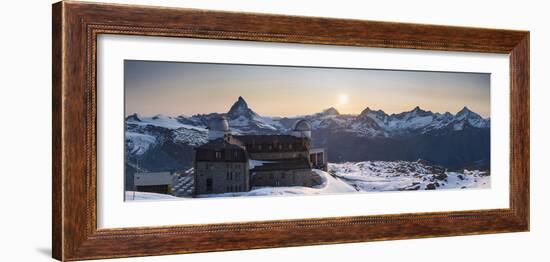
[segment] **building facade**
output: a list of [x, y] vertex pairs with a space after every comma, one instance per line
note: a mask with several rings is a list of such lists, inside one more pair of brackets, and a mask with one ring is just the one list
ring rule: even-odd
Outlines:
[[326, 171], [328, 170], [327, 159], [326, 149], [324, 148], [311, 148], [309, 152], [309, 157], [313, 168], [322, 170]]
[[228, 121], [224, 117], [212, 120], [209, 124], [209, 141], [205, 144], [195, 148], [194, 170], [195, 186], [195, 194], [206, 194], [249, 191], [252, 187], [269, 186], [273, 187], [280, 186], [306, 186], [310, 187], [321, 183], [320, 177], [312, 171], [312, 167], [326, 170], [326, 155], [324, 149], [311, 150], [311, 125], [305, 120], [301, 120], [296, 123], [290, 133], [286, 135], [230, 135]]
[[245, 150], [242, 146], [230, 143], [223, 138], [217, 138], [197, 148], [195, 152], [194, 176], [195, 190], [195, 194], [207, 194], [231, 192], [250, 191], [250, 183], [248, 162], [248, 158]]
[[171, 194], [172, 183], [174, 174], [170, 172], [155, 172], [139, 173], [139, 172], [134, 174], [133, 189], [134, 191], [155, 193], [166, 194]]

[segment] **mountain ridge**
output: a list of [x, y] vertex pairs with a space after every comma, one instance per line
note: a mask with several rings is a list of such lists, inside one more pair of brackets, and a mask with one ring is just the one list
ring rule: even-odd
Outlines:
[[[126, 133], [126, 150], [128, 158], [144, 163], [142, 159], [154, 159], [149, 161], [169, 163], [172, 169], [176, 166], [187, 167], [191, 164], [190, 159], [180, 166], [181, 156], [191, 156], [192, 148], [207, 141], [207, 124], [212, 118], [223, 116], [228, 118], [231, 134], [286, 134], [290, 132], [295, 122], [300, 119], [307, 119], [312, 125], [313, 146], [328, 147], [329, 162], [349, 161], [382, 160], [416, 160], [420, 158], [439, 164], [454, 168], [471, 165], [479, 165], [488, 168], [490, 156], [490, 118], [484, 118], [469, 109], [465, 106], [455, 114], [427, 111], [417, 106], [411, 110], [398, 113], [388, 114], [381, 110], [374, 110], [367, 106], [359, 115], [341, 114], [333, 106], [317, 113], [296, 117], [270, 117], [262, 116], [253, 111], [243, 97], [239, 97], [226, 113], [212, 113], [187, 116], [180, 115], [175, 117], [159, 115], [148, 117], [136, 113], [128, 115], [125, 119]], [[149, 169], [154, 170], [163, 168], [151, 162]], [[152, 156], [153, 152], [169, 159], [157, 160], [158, 156]], [[447, 150], [440, 145], [447, 145]]]

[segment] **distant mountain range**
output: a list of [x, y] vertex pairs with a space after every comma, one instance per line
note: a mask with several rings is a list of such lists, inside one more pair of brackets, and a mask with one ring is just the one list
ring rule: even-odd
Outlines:
[[312, 140], [315, 147], [326, 147], [329, 162], [356, 162], [370, 160], [382, 160], [386, 161], [403, 160], [415, 161], [419, 159], [451, 169], [471, 168], [486, 170], [490, 168], [490, 119], [486, 119], [465, 107], [455, 114], [447, 113], [435, 113], [416, 107], [410, 111], [390, 115], [381, 110], [373, 110], [367, 107], [358, 115], [341, 114], [334, 108], [329, 108], [319, 113], [297, 117], [271, 117], [261, 116], [253, 111], [241, 96], [226, 113], [215, 113], [173, 117], [161, 115], [149, 117], [133, 114], [126, 117], [126, 147], [127, 171], [131, 172], [137, 169], [153, 171], [181, 170], [191, 167], [193, 147], [203, 144], [207, 141], [207, 124], [212, 117], [226, 116], [233, 134], [287, 134], [298, 119], [308, 119], [313, 127]]

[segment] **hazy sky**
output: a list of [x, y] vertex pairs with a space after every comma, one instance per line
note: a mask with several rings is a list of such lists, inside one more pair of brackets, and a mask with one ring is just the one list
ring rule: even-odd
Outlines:
[[271, 66], [141, 61], [126, 60], [124, 65], [126, 114], [137, 113], [144, 115], [162, 114], [175, 116], [180, 115], [191, 115], [199, 113], [227, 112], [239, 96], [243, 97], [251, 108], [260, 115], [273, 116], [288, 116], [301, 115], [319, 112], [330, 107], [335, 107], [341, 114], [358, 114], [368, 106], [372, 109], [381, 109], [388, 113], [397, 113], [411, 110], [416, 106], [435, 112], [447, 112], [455, 113], [465, 106], [485, 117], [490, 115], [490, 74], [378, 70]]

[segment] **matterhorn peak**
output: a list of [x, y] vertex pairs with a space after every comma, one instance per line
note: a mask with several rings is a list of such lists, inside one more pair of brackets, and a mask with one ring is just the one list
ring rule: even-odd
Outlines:
[[239, 96], [237, 101], [233, 104], [228, 112], [228, 117], [233, 118], [243, 115], [257, 115], [250, 109], [249, 109], [248, 105], [244, 98], [241, 96]]
[[231, 113], [231, 111], [240, 110], [244, 110], [248, 109], [248, 105], [247, 103], [242, 96], [239, 96], [237, 101], [233, 104], [230, 110]]
[[236, 105], [237, 105], [248, 108], [247, 102], [245, 100], [242, 96], [239, 96], [237, 101], [233, 104]]

